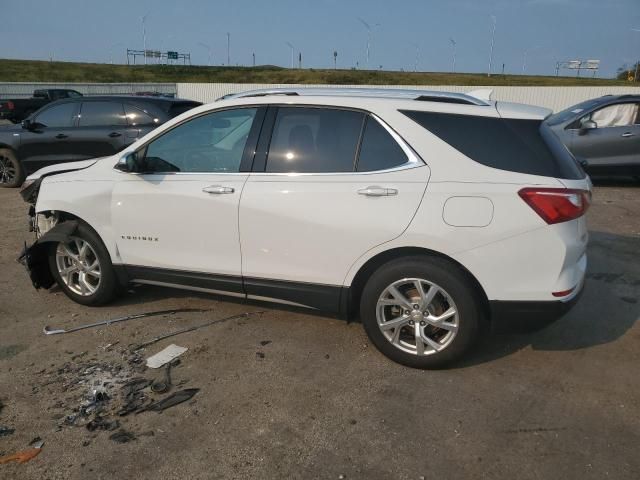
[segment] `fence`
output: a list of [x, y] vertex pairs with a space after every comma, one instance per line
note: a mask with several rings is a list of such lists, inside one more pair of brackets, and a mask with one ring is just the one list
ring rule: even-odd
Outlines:
[[114, 94], [130, 94], [143, 91], [147, 92], [152, 91], [207, 103], [212, 102], [224, 95], [253, 89], [285, 87], [345, 87], [356, 88], [361, 87], [415, 89], [421, 89], [458, 92], [462, 93], [481, 88], [493, 89], [493, 99], [535, 105], [558, 111], [585, 100], [609, 94], [640, 94], [640, 87], [612, 87], [600, 86], [578, 87], [521, 87], [499, 86], [490, 87], [415, 85], [388, 85], [384, 86], [350, 85], [308, 85], [212, 83], [44, 83], [0, 83], [0, 99], [30, 97], [35, 89], [48, 88], [69, 88], [74, 89], [85, 95]]
[[39, 89], [53, 89], [58, 88], [73, 89], [85, 95], [102, 95], [133, 94], [139, 92], [158, 92], [163, 94], [174, 95], [177, 93], [177, 87], [175, 83], [0, 83], [0, 99], [7, 98], [27, 98], [32, 96], [34, 90]]
[[195, 83], [177, 83], [177, 96], [206, 103], [212, 102], [224, 95], [253, 89], [287, 87], [340, 87], [361, 88], [365, 87], [433, 90], [457, 92], [463, 93], [482, 88], [493, 89], [493, 100], [514, 102], [535, 105], [558, 111], [585, 100], [609, 94], [640, 94], [640, 87], [609, 87], [603, 86], [581, 87], [544, 87], [474, 86], [444, 86], [422, 85], [389, 85], [385, 86], [349, 85], [295, 85], [273, 84]]

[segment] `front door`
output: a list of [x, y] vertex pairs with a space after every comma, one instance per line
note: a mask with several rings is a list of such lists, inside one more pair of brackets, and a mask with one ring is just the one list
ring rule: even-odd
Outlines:
[[51, 105], [42, 109], [32, 117], [33, 128], [29, 130], [23, 129], [20, 133], [20, 144], [18, 150], [18, 156], [25, 167], [28, 174], [48, 165], [68, 161], [81, 160], [87, 157], [77, 157], [69, 154], [75, 131], [74, 125], [77, 120], [78, 102], [69, 102]]
[[604, 107], [591, 113], [588, 118], [596, 123], [597, 127], [586, 131], [581, 135], [579, 131], [575, 130], [571, 145], [572, 151], [577, 158], [585, 159], [591, 171], [596, 172], [600, 171], [604, 172], [611, 167], [617, 168], [635, 164], [640, 161], [640, 121], [638, 103], [621, 103]]
[[114, 187], [111, 207], [118, 251], [132, 279], [165, 285], [180, 285], [211, 290], [242, 291], [240, 247], [238, 229], [238, 205], [247, 177], [246, 159], [253, 156], [262, 111], [256, 108], [239, 108], [208, 113], [189, 120], [163, 133], [148, 143], [139, 156], [143, 171], [138, 174], [123, 173], [122, 178]]
[[[271, 143], [261, 140], [254, 165], [265, 171], [252, 173], [245, 186], [240, 206], [240, 230], [245, 288], [248, 295], [259, 297], [269, 297], [328, 310], [336, 310], [340, 291], [349, 269], [358, 258], [374, 247], [397, 237], [407, 228], [424, 194], [430, 170], [402, 141], [396, 134], [374, 117], [361, 112], [326, 108], [280, 107], [274, 116]], [[269, 146], [263, 169], [261, 159], [263, 143]], [[267, 116], [266, 127], [273, 108]]]

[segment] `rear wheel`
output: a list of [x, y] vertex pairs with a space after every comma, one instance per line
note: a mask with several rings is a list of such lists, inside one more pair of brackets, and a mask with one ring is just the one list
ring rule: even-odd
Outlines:
[[99, 305], [107, 303], [115, 296], [117, 289], [117, 281], [108, 252], [97, 234], [89, 227], [80, 223], [75, 233], [66, 241], [53, 244], [49, 252], [49, 265], [52, 273], [58, 284], [68, 297], [78, 303], [85, 305]]
[[457, 266], [443, 259], [425, 256], [400, 259], [383, 265], [371, 277], [363, 290], [360, 309], [363, 325], [370, 339], [381, 352], [394, 361], [415, 368], [436, 368], [441, 367], [461, 357], [471, 346], [477, 337], [481, 320], [482, 306], [473, 287]]
[[9, 149], [0, 149], [0, 187], [4, 187], [13, 188], [18, 187], [24, 182], [24, 171], [14, 152]]

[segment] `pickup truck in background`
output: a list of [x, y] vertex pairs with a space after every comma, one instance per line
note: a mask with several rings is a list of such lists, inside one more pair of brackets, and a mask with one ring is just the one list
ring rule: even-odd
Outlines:
[[51, 102], [62, 99], [80, 97], [83, 95], [75, 90], [67, 89], [38, 89], [33, 92], [33, 97], [29, 98], [4, 99], [0, 99], [0, 119], [8, 120], [15, 124], [20, 122], [45, 105]]

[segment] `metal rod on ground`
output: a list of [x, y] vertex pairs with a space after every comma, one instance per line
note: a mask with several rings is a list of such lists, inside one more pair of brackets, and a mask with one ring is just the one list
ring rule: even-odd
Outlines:
[[141, 349], [165, 339], [184, 333], [190, 332], [202, 328], [216, 324], [230, 321], [236, 319], [248, 317], [252, 315], [261, 315], [265, 313], [265, 311], [258, 311], [254, 312], [248, 312], [210, 321], [205, 323], [175, 331], [170, 333], [158, 336], [140, 344], [132, 346], [130, 350], [137, 350]]
[[182, 313], [195, 312], [202, 313], [211, 311], [211, 309], [204, 309], [182, 308], [184, 309], [163, 310], [130, 315], [108, 320], [97, 322], [68, 329], [56, 329], [46, 325], [43, 329], [43, 333], [47, 335], [51, 335], [69, 333], [99, 326], [105, 326], [116, 323], [141, 318], [164, 315], [169, 315], [177, 313]]

